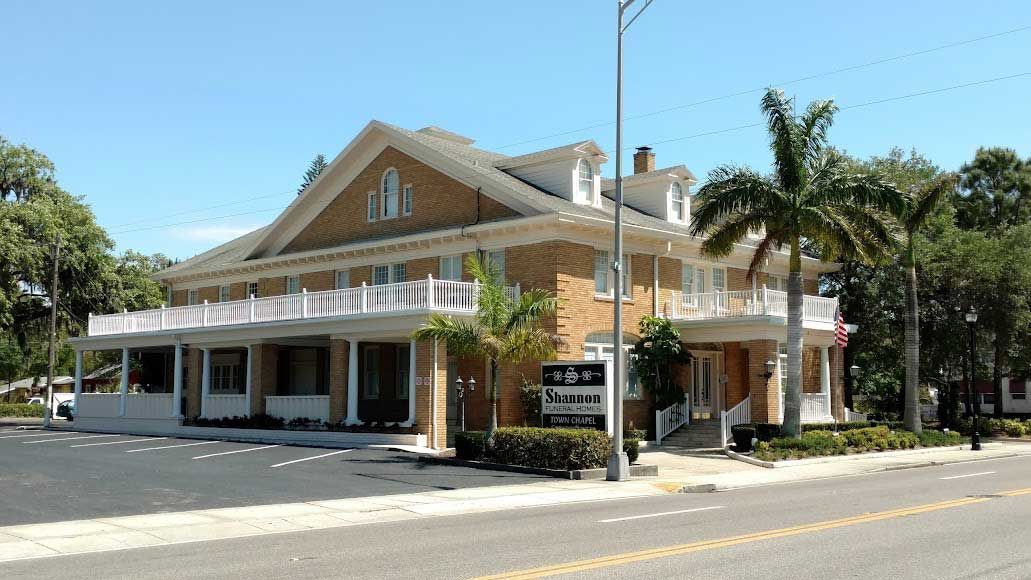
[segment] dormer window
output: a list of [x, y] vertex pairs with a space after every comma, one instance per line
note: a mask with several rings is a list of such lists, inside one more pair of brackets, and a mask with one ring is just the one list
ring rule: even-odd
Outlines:
[[590, 203], [594, 201], [593, 189], [594, 179], [594, 175], [593, 168], [587, 159], [580, 159], [578, 162], [578, 192], [580, 201]]
[[398, 216], [399, 186], [399, 178], [398, 173], [395, 169], [391, 168], [384, 173], [382, 180], [381, 188], [382, 200], [382, 218], [393, 218]]
[[670, 189], [671, 201], [671, 218], [673, 221], [684, 222], [687, 220], [687, 208], [685, 198], [681, 184], [678, 182], [673, 182]]

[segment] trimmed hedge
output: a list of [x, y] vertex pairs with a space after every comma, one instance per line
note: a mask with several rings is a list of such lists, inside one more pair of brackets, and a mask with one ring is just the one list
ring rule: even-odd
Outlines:
[[947, 433], [931, 430], [925, 430], [920, 437], [908, 431], [892, 431], [886, 425], [843, 431], [836, 433], [824, 430], [804, 432], [801, 438], [776, 438], [768, 442], [760, 442], [756, 448], [756, 457], [763, 460], [772, 461], [824, 456], [842, 455], [872, 451], [911, 449], [920, 446], [930, 447], [958, 445], [966, 439], [955, 433]]
[[[854, 421], [852, 422], [830, 423], [803, 423], [801, 427], [803, 433], [814, 431], [836, 431], [840, 432], [868, 428], [875, 425], [867, 421]], [[772, 423], [758, 423], [754, 424], [755, 432], [755, 437], [762, 442], [768, 442], [774, 439], [782, 436], [781, 425]], [[888, 426], [892, 429], [896, 429], [897, 427]]]
[[628, 457], [629, 463], [632, 464], [636, 462], [639, 456], [639, 447], [640, 449], [639, 439], [631, 437], [623, 440], [623, 448]]
[[734, 442], [735, 451], [742, 453], [749, 452], [752, 448], [752, 441], [756, 436], [756, 430], [755, 426], [747, 424], [733, 425], [731, 429]]
[[485, 449], [485, 437], [486, 433], [482, 431], [460, 431], [455, 433], [455, 438], [456, 458], [466, 460], [479, 460], [483, 458]]
[[37, 404], [9, 403], [2, 403], [0, 406], [0, 417], [37, 417], [42, 418], [44, 414], [44, 406]]
[[612, 444], [607, 433], [595, 430], [518, 427], [502, 427], [495, 431], [492, 445], [486, 449], [485, 457], [487, 461], [540, 468], [566, 470], [578, 470], [605, 467]]

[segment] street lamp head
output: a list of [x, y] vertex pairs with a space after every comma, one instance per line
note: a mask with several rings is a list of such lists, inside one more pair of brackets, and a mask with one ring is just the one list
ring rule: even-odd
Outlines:
[[767, 360], [764, 365], [765, 369], [765, 377], [768, 378], [772, 377], [776, 368], [776, 363], [772, 360]]
[[463, 386], [463, 381], [461, 377], [460, 376], [456, 378], [455, 382], [455, 386], [457, 391], [461, 391]]
[[470, 376], [470, 378], [468, 381], [468, 387], [471, 392], [475, 391], [476, 382], [474, 377]]
[[972, 324], [976, 323], [978, 318], [978, 314], [975, 308], [972, 305], [969, 310], [965, 314], [965, 319], [968, 324]]
[[861, 373], [861, 369], [862, 368], [857, 365], [853, 364], [850, 368], [849, 370], [850, 372], [850, 376], [854, 378], [858, 378]]

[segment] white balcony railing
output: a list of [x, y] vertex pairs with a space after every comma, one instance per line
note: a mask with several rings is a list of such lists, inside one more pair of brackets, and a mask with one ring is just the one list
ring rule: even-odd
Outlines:
[[[803, 393], [801, 402], [800, 413], [800, 420], [805, 423], [814, 423], [833, 422], [834, 420], [831, 410], [830, 400], [827, 394], [821, 393]], [[779, 417], [783, 422], [783, 417], [785, 405], [784, 394], [781, 392]]]
[[306, 418], [324, 422], [329, 420], [329, 396], [323, 395], [312, 395], [308, 396], [265, 396], [266, 412], [270, 416], [280, 417], [287, 421], [297, 418]]
[[[430, 275], [425, 279], [399, 283], [369, 286], [319, 292], [309, 292], [261, 298], [104, 315], [89, 315], [88, 336], [96, 336], [139, 333], [297, 320], [356, 316], [371, 313], [409, 313], [430, 310], [472, 314], [477, 309], [478, 283], [432, 279]], [[506, 288], [510, 298], [517, 298], [520, 291], [518, 286]]]
[[[770, 316], [787, 317], [787, 292], [769, 290], [764, 285], [761, 289], [751, 290], [686, 294], [674, 293], [672, 318], [684, 320], [698, 320], [755, 316]], [[834, 324], [838, 303], [837, 298], [830, 298], [807, 295], [803, 297], [803, 321]]]

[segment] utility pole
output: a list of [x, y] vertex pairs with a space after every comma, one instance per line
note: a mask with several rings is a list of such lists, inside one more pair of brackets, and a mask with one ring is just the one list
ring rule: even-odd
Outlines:
[[618, 6], [617, 39], [616, 111], [615, 206], [614, 224], [613, 291], [614, 317], [613, 334], [613, 391], [612, 402], [613, 425], [612, 454], [608, 461], [606, 479], [610, 481], [623, 481], [629, 479], [629, 462], [627, 454], [623, 450], [623, 416], [622, 401], [625, 378], [623, 345], [622, 310], [622, 272], [624, 268], [622, 250], [622, 207], [623, 203], [622, 168], [622, 55], [623, 33], [648, 7], [653, 0], [647, 0], [642, 8], [624, 25], [623, 20], [625, 12], [636, 0], [619, 0]]
[[45, 402], [44, 417], [44, 427], [50, 427], [52, 416], [53, 385], [56, 353], [56, 329], [58, 294], [58, 267], [60, 255], [61, 237], [58, 232], [52, 252], [53, 268], [52, 272], [51, 305], [51, 312], [49, 346], [49, 356], [47, 380], [47, 398]]

